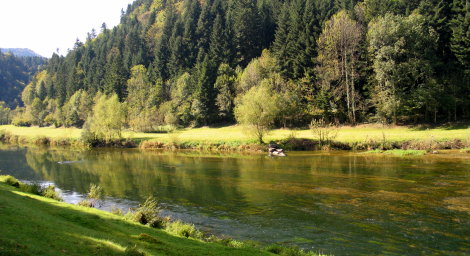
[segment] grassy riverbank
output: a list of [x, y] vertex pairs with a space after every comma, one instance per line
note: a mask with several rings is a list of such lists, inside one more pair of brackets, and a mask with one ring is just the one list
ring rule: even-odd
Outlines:
[[[460, 149], [470, 146], [470, 130], [468, 126], [427, 128], [398, 126], [394, 127], [383, 127], [379, 125], [363, 125], [354, 127], [344, 126], [338, 129], [338, 133], [330, 148], [367, 150], [376, 149], [417, 149], [421, 150], [440, 149]], [[243, 127], [237, 126], [229, 126], [217, 128], [204, 128], [184, 129], [171, 133], [138, 133], [129, 131], [123, 132], [123, 137], [137, 145], [141, 144], [142, 148], [177, 148], [234, 150], [257, 150], [265, 148], [256, 145], [256, 140], [247, 135]], [[72, 144], [80, 139], [81, 130], [76, 128], [49, 128], [27, 127], [17, 127], [9, 125], [3, 125], [0, 129], [18, 137], [26, 143], [47, 138], [57, 145], [66, 144]], [[265, 137], [265, 141], [276, 141], [288, 149], [297, 150], [304, 150], [317, 149], [315, 135], [309, 130], [276, 129], [272, 131]]]
[[0, 255], [152, 255], [274, 255], [266, 251], [250, 247], [234, 248], [215, 243], [202, 242], [194, 239], [174, 236], [162, 230], [152, 228], [124, 220], [122, 217], [106, 212], [92, 208], [82, 207], [23, 192], [0, 181]]

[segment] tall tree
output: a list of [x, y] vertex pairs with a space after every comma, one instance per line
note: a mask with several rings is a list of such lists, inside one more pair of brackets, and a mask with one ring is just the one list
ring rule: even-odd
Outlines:
[[360, 27], [357, 22], [353, 21], [345, 11], [341, 11], [336, 14], [326, 23], [322, 33], [318, 41], [318, 47], [319, 54], [317, 58], [318, 64], [317, 69], [317, 75], [321, 84], [322, 90], [331, 91], [334, 96], [335, 102], [341, 102], [345, 101], [347, 117], [349, 122], [356, 123], [356, 102], [357, 98], [356, 87], [359, 50], [359, 45], [362, 38], [362, 32]]
[[260, 55], [262, 48], [262, 37], [261, 18], [255, 1], [249, 0], [231, 0], [230, 4], [229, 17], [232, 19], [233, 33], [235, 44], [237, 63], [242, 66], [246, 66], [250, 60]]
[[461, 64], [464, 68], [467, 74], [470, 74], [470, 1], [466, 0], [454, 0], [453, 5], [454, 16], [451, 27], [452, 28], [451, 47], [452, 51], [455, 55]]
[[384, 120], [391, 120], [396, 124], [399, 117], [421, 117], [424, 112], [433, 111], [436, 115], [437, 107], [435, 103], [435, 97], [437, 90], [433, 72], [433, 67], [437, 38], [436, 33], [426, 25], [424, 17], [415, 13], [408, 17], [404, 17], [388, 14], [371, 23], [368, 33], [369, 53], [372, 57], [375, 76], [377, 83], [373, 97], [377, 111], [377, 115]]

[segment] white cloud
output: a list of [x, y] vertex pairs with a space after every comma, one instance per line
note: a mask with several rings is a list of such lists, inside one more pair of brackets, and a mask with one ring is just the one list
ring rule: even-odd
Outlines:
[[94, 27], [98, 32], [102, 23], [105, 21], [109, 28], [119, 24], [121, 9], [126, 10], [128, 4], [132, 3], [134, 0], [19, 0], [10, 0], [6, 1], [0, 1], [0, 48], [29, 48], [46, 57], [50, 57], [55, 50], [59, 48], [61, 54], [65, 54], [68, 48], [72, 48], [77, 37], [83, 42], [86, 38], [86, 34]]

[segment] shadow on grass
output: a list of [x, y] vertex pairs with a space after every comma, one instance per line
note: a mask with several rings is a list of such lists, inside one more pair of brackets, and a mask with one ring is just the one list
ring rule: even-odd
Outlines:
[[[0, 255], [56, 255], [60, 254], [69, 255], [126, 255], [125, 249], [135, 247], [140, 251], [152, 255], [160, 254], [171, 255], [245, 255], [264, 254], [259, 251], [251, 249], [241, 249], [237, 250], [215, 244], [209, 244], [189, 239], [171, 236], [163, 231], [124, 221], [118, 217], [106, 212], [101, 212], [94, 209], [84, 208], [79, 209], [75, 206], [49, 200], [18, 192], [12, 187], [0, 183], [0, 233]], [[144, 233], [146, 237], [151, 237], [158, 243], [150, 243], [146, 240], [139, 239]]]
[[470, 127], [470, 123], [467, 122], [463, 123], [464, 122], [460, 123], [455, 123], [435, 124], [421, 124], [409, 127], [412, 129], [410, 130], [419, 131], [424, 131], [430, 129], [434, 129], [453, 130], [464, 130], [469, 128]]

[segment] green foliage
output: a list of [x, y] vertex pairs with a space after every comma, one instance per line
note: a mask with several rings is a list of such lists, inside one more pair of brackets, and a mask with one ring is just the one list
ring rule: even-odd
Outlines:
[[136, 65], [131, 70], [131, 76], [127, 83], [127, 102], [129, 125], [133, 130], [146, 132], [153, 131], [156, 121], [153, 117], [156, 110], [154, 106], [157, 100], [158, 92], [157, 87], [152, 85], [148, 79], [147, 74], [147, 69], [142, 65]]
[[455, 55], [460, 63], [464, 68], [467, 75], [470, 73], [470, 15], [470, 5], [468, 1], [464, 0], [453, 0], [453, 9], [455, 14], [453, 19], [451, 22], [452, 35], [451, 40], [451, 47], [452, 51]]
[[164, 218], [159, 215], [160, 210], [158, 206], [158, 203], [154, 197], [150, 196], [146, 200], [142, 205], [141, 203], [135, 211], [131, 212], [128, 218], [136, 222], [156, 228], [161, 228], [165, 226], [168, 220]]
[[437, 36], [433, 29], [427, 27], [423, 17], [416, 14], [404, 17], [388, 14], [383, 17], [376, 19], [370, 24], [368, 33], [369, 47], [369, 53], [372, 57], [377, 85], [375, 86], [373, 100], [377, 109], [377, 115], [384, 121], [391, 121], [397, 124], [398, 117], [404, 115], [410, 116], [420, 111], [435, 107], [436, 96], [438, 89], [433, 74], [433, 53], [435, 49]]
[[168, 223], [165, 228], [166, 231], [172, 234], [179, 236], [188, 238], [201, 239], [202, 237], [202, 233], [196, 229], [194, 225], [184, 223], [179, 220], [176, 220], [178, 221]]
[[122, 131], [125, 119], [125, 109], [122, 103], [120, 103], [116, 94], [109, 96], [104, 95], [98, 96], [92, 111], [93, 114], [88, 118], [82, 137], [84, 141], [97, 140], [101, 140], [109, 143], [115, 140], [122, 138]]
[[[3, 206], [9, 206], [2, 208], [2, 235], [0, 242], [2, 249], [2, 254], [13, 255], [56, 255], [63, 254], [65, 249], [67, 254], [76, 255], [124, 255], [127, 247], [127, 253], [139, 253], [144, 252], [149, 255], [158, 255], [164, 252], [171, 255], [208, 255], [212, 254], [229, 255], [266, 255], [263, 251], [252, 248], [232, 248], [223, 246], [219, 244], [202, 242], [179, 237], [157, 230], [130, 223], [122, 218], [107, 212], [89, 208], [80, 207], [61, 202], [52, 203], [44, 198], [16, 193], [13, 187], [0, 184], [0, 199]], [[152, 240], [142, 239], [143, 236], [135, 234], [147, 234]], [[63, 236], [65, 226], [68, 233], [74, 236]], [[38, 229], [50, 231], [44, 232], [38, 237]], [[53, 241], [54, 247], [50, 243], [43, 241]], [[25, 238], [29, 239], [25, 245]], [[162, 241], [160, 242], [148, 242], [150, 241]]]
[[48, 186], [42, 189], [41, 194], [42, 196], [53, 199], [58, 201], [62, 201], [63, 200], [58, 192], [56, 191], [55, 186], [51, 185]]
[[399, 156], [421, 156], [426, 154], [426, 150], [404, 150], [400, 149], [386, 150], [380, 150], [376, 149], [378, 150], [367, 151], [366, 153], [378, 153], [390, 155]]
[[235, 111], [236, 118], [239, 123], [246, 126], [249, 133], [255, 136], [259, 143], [263, 143], [263, 139], [267, 132], [273, 127], [277, 114], [279, 111], [279, 97], [272, 89], [267, 86], [259, 86], [251, 88], [246, 94], [241, 96], [237, 100]]
[[216, 101], [216, 105], [218, 109], [218, 115], [222, 120], [231, 121], [233, 120], [234, 101], [236, 93], [235, 89], [236, 81], [236, 74], [234, 70], [227, 64], [221, 64], [218, 69], [216, 82], [215, 82], [214, 86], [217, 91]]
[[100, 186], [95, 184], [90, 184], [90, 186], [85, 199], [79, 202], [78, 205], [86, 207], [96, 207], [101, 205], [105, 197], [104, 189]]
[[338, 135], [339, 130], [337, 126], [333, 124], [325, 122], [325, 120], [323, 119], [315, 119], [311, 121], [310, 125], [310, 129], [316, 139], [318, 140], [320, 147], [325, 146], [330, 146], [333, 141]]
[[1, 101], [0, 102], [0, 125], [9, 124], [11, 120], [11, 109], [7, 107], [5, 102]]
[[358, 23], [350, 18], [346, 11], [340, 11], [329, 20], [325, 24], [323, 31], [318, 40], [318, 54], [317, 61], [319, 64], [316, 68], [317, 74], [322, 92], [330, 92], [333, 97], [333, 101], [341, 111], [336, 111], [342, 113], [347, 113], [347, 118], [350, 123], [356, 123], [357, 95], [357, 86], [358, 66], [360, 51], [359, 45], [362, 39], [362, 30]]
[[[275, 118], [274, 126], [307, 126], [312, 117], [351, 123], [370, 121], [416, 123], [421, 122], [455, 121], [469, 117], [470, 96], [468, 66], [468, 3], [464, 0], [447, 1], [435, 0], [259, 0], [161, 1], [143, 0], [133, 2], [122, 16], [120, 25], [112, 29], [103, 26], [100, 34], [91, 30], [85, 43], [77, 41], [73, 49], [64, 56], [53, 54], [47, 65], [33, 78], [15, 87], [13, 91], [23, 90], [21, 97], [26, 109], [13, 112], [8, 119], [16, 125], [24, 125], [81, 127], [86, 120], [84, 140], [109, 142], [118, 138], [123, 126], [135, 131], [151, 132], [161, 125], [192, 127], [236, 122], [234, 98], [240, 98], [254, 87], [267, 83], [279, 96], [280, 111]], [[122, 108], [117, 107], [116, 116], [125, 111], [123, 121], [112, 122], [118, 127], [111, 128], [103, 114], [93, 123], [95, 111], [91, 111], [103, 94], [116, 96]], [[3, 61], [18, 66], [10, 55], [0, 56], [0, 68]], [[4, 75], [13, 80], [10, 73], [0, 69], [0, 83]], [[16, 98], [13, 105], [21, 105]]]
[[22, 106], [21, 97], [21, 92], [32, 79], [34, 74], [40, 66], [46, 63], [46, 59], [41, 57], [34, 57], [18, 56], [13, 54], [0, 51], [0, 102], [5, 102], [5, 107], [12, 108]]
[[20, 182], [19, 186], [19, 190], [23, 191], [24, 192], [37, 195], [41, 195], [42, 189], [42, 188], [39, 184], [35, 183], [33, 183], [29, 184]]
[[20, 184], [20, 182], [14, 177], [10, 175], [1, 175], [0, 177], [0, 181], [5, 183], [11, 186], [13, 186], [19, 188]]

